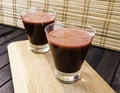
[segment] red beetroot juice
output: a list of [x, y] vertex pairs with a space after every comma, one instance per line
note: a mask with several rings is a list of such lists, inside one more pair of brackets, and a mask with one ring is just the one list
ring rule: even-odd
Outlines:
[[46, 37], [45, 32], [44, 30], [46, 26], [52, 23], [54, 23], [55, 19], [55, 16], [45, 13], [37, 12], [35, 13], [29, 13], [23, 16], [22, 15], [22, 20], [26, 31], [28, 35], [28, 39], [29, 38], [31, 43], [37, 45], [43, 45], [47, 43], [48, 42]]
[[91, 38], [89, 32], [80, 30], [79, 28], [62, 28], [60, 29], [54, 30], [50, 32], [48, 37], [49, 39], [50, 45], [54, 60], [56, 68], [60, 71], [66, 73], [73, 73], [79, 71], [80, 68], [84, 60], [87, 53], [87, 52], [92, 40], [92, 36]]

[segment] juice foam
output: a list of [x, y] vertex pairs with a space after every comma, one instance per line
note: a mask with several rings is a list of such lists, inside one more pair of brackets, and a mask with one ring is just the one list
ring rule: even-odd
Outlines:
[[78, 28], [62, 28], [52, 31], [49, 33], [50, 37], [50, 41], [53, 43], [62, 47], [66, 47], [69, 48], [72, 47], [70, 48], [77, 47], [83, 47], [90, 44], [92, 40], [92, 37], [91, 37], [89, 32], [81, 30]]
[[55, 18], [56, 17], [47, 13], [35, 12], [37, 13], [29, 13], [23, 16], [22, 19], [24, 21], [30, 23], [45, 23], [51, 21], [53, 21]]

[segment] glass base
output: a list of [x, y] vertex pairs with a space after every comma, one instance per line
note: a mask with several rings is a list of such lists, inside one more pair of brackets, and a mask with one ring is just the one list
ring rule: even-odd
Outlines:
[[64, 73], [60, 71], [59, 72], [56, 68], [55, 70], [55, 74], [58, 80], [64, 83], [73, 83], [79, 79], [80, 75], [80, 71], [78, 71], [74, 73]]
[[47, 53], [49, 50], [49, 45], [48, 44], [42, 45], [38, 45], [30, 44], [32, 52], [37, 53]]

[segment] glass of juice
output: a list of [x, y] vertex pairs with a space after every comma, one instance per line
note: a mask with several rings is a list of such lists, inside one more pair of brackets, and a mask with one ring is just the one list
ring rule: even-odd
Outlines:
[[80, 69], [83, 63], [87, 53], [89, 46], [90, 46], [96, 31], [95, 30], [93, 27], [85, 25], [84, 27], [73, 27], [65, 26], [62, 24], [53, 23], [47, 26], [46, 26], [45, 30], [49, 45], [50, 45], [51, 52], [54, 60], [55, 66], [55, 74], [58, 80], [59, 80], [65, 83], [73, 83], [73, 82], [78, 80], [80, 76]]
[[48, 42], [46, 37], [45, 32], [44, 30], [46, 26], [52, 23], [54, 23], [55, 19], [55, 12], [52, 10], [47, 11], [43, 11], [35, 9], [29, 9], [27, 10], [26, 10], [22, 12], [21, 13], [21, 17], [26, 33], [27, 31], [28, 38], [30, 42], [31, 50], [36, 53], [45, 53], [49, 51], [49, 47]]

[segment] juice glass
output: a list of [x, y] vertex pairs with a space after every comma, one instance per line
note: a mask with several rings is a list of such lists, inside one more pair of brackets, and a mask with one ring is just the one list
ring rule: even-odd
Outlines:
[[48, 41], [47, 40], [44, 29], [45, 29], [46, 26], [52, 23], [54, 23], [55, 19], [55, 12], [53, 10], [49, 11], [44, 11], [33, 9], [28, 9], [28, 10], [21, 12], [21, 18], [26, 31], [28, 36], [28, 38], [30, 42], [31, 50], [36, 53], [45, 53], [49, 51]]
[[72, 27], [66, 26], [66, 28], [63, 24], [59, 24], [53, 23], [47, 26], [46, 26], [45, 30], [49, 45], [50, 45], [51, 52], [54, 60], [55, 66], [55, 74], [58, 80], [59, 80], [66, 83], [71, 83], [79, 79], [80, 75], [80, 69], [83, 63], [87, 53], [89, 46], [90, 46], [96, 31], [95, 30], [93, 27], [89, 26], [79, 27]]

